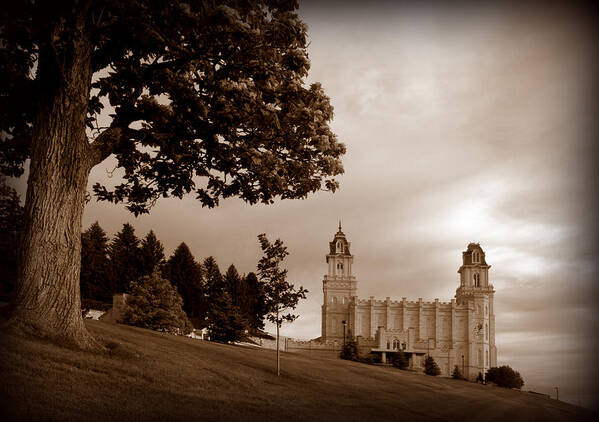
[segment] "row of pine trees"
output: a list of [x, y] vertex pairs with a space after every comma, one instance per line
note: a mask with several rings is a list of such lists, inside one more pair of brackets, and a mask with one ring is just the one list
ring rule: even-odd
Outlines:
[[81, 293], [84, 305], [96, 302], [111, 303], [113, 294], [130, 291], [131, 282], [150, 275], [156, 270], [175, 287], [183, 301], [183, 309], [195, 328], [211, 327], [211, 338], [225, 340], [237, 340], [236, 336], [244, 332], [257, 333], [264, 328], [263, 318], [267, 312], [263, 288], [255, 273], [251, 272], [246, 275], [240, 275], [232, 263], [223, 275], [214, 258], [209, 256], [200, 262], [195, 259], [188, 246], [183, 241], [167, 259], [164, 253], [164, 247], [153, 231], [148, 232], [141, 240], [136, 236], [134, 228], [126, 222], [120, 231], [110, 240], [97, 221], [89, 227], [82, 235]]

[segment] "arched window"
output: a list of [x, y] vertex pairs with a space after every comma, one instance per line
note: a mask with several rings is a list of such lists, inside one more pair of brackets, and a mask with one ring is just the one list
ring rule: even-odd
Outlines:
[[478, 273], [475, 273], [473, 276], [474, 283], [474, 287], [480, 287], [480, 277]]
[[485, 359], [485, 366], [488, 366], [489, 364], [489, 352], [487, 349]]
[[480, 261], [480, 256], [478, 251], [474, 251], [472, 255], [473, 259], [473, 263], [479, 263]]
[[337, 272], [338, 274], [342, 274], [343, 272], [343, 264], [342, 262], [338, 262], [337, 265]]
[[387, 348], [389, 351], [390, 348], [390, 344], [388, 340], [387, 344]]
[[488, 324], [485, 324], [485, 339], [488, 340], [489, 336], [488, 328]]
[[341, 253], [345, 252], [343, 250], [343, 243], [340, 241], [338, 241], [336, 246], [337, 252], [337, 253]]

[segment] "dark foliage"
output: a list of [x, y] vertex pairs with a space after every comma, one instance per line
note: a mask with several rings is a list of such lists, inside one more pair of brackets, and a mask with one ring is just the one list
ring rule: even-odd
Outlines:
[[153, 270], [162, 268], [165, 262], [164, 247], [153, 231], [151, 229], [141, 241], [140, 254], [140, 276], [153, 274]]
[[500, 387], [521, 389], [521, 387], [525, 384], [521, 376], [517, 371], [513, 370], [510, 366], [504, 365], [505, 366], [495, 367], [489, 368], [486, 374], [486, 381], [494, 383]]
[[458, 366], [456, 364], [452, 373], [452, 378], [455, 379], [463, 379], [463, 376], [460, 371]]
[[[36, 90], [44, 77], [47, 84], [52, 75], [44, 72], [68, 73], [76, 46], [87, 46], [89, 77], [96, 74], [89, 97], [87, 123], [95, 139], [94, 152], [100, 162], [112, 152], [125, 172], [124, 182], [112, 189], [96, 184], [94, 190], [99, 199], [125, 203], [135, 214], [147, 212], [152, 203], [161, 196], [181, 196], [192, 191], [205, 206], [217, 206], [219, 197], [238, 196], [251, 203], [272, 202], [275, 197], [300, 198], [323, 187], [334, 191], [338, 184], [332, 177], [343, 172], [339, 158], [346, 150], [327, 125], [334, 112], [320, 84], [304, 85], [310, 64], [307, 54], [306, 28], [297, 14], [296, 1], [222, 2], [189, 1], [157, 2], [112, 0], [99, 3], [74, 2], [24, 1], [3, 10], [0, 23], [3, 28], [0, 72], [3, 82], [0, 94], [1, 130], [7, 134], [0, 147], [2, 170], [9, 175], [22, 174], [23, 162], [30, 155], [31, 127], [28, 123], [34, 122]], [[105, 101], [115, 110], [108, 128], [100, 128], [97, 120]], [[39, 75], [33, 72], [37, 56], [47, 64]], [[131, 129], [133, 121], [143, 121], [141, 128]], [[195, 184], [197, 176], [205, 178], [207, 183]], [[58, 91], [61, 86], [49, 86], [45, 89]]]
[[425, 360], [424, 365], [424, 370], [425, 374], [435, 376], [440, 375], [441, 371], [437, 364], [432, 356], [428, 356]]
[[477, 376], [476, 382], [479, 383], [484, 383], [484, 380], [482, 372], [479, 372]]
[[348, 341], [342, 349], [339, 356], [342, 359], [354, 361], [359, 361], [360, 359], [357, 343], [354, 341]]
[[183, 241], [175, 250], [168, 260], [164, 267], [164, 274], [177, 289], [183, 300], [183, 308], [196, 328], [202, 328], [206, 326], [206, 304], [205, 289], [202, 268], [200, 264], [196, 262], [188, 246]]
[[368, 364], [372, 364], [381, 363], [381, 358], [378, 354], [372, 353], [370, 353], [360, 358], [360, 362]]
[[208, 325], [211, 340], [222, 342], [229, 342], [242, 340], [246, 336], [246, 332], [249, 328], [249, 322], [247, 317], [242, 311], [238, 304], [236, 304], [231, 294], [229, 282], [236, 284], [239, 277], [234, 266], [230, 267], [228, 273], [229, 279], [223, 277], [217, 264], [213, 257], [208, 257], [203, 262], [204, 269], [208, 294]]
[[127, 300], [127, 307], [122, 321], [127, 324], [180, 335], [189, 334], [193, 328], [182, 307], [182, 299], [170, 282], [162, 277], [157, 269], [152, 275], [143, 277], [136, 281], [131, 283]]
[[116, 291], [111, 281], [113, 280], [108, 258], [108, 237], [97, 221], [82, 234], [82, 249], [80, 278], [81, 282], [81, 297], [107, 303], [112, 303], [112, 294]]
[[135, 235], [133, 226], [125, 222], [121, 231], [116, 234], [109, 247], [109, 253], [111, 272], [113, 291], [112, 293], [121, 293], [127, 290], [130, 283], [138, 279], [142, 273], [142, 267], [141, 254], [139, 246], [140, 241]]
[[242, 310], [247, 316], [248, 314], [250, 330], [256, 333], [264, 329], [264, 319], [267, 312], [266, 300], [265, 296], [263, 283], [259, 281], [255, 273], [251, 272], [245, 276], [246, 295], [242, 303]]
[[403, 370], [407, 369], [409, 365], [409, 361], [408, 358], [405, 353], [401, 350], [400, 350], [393, 354], [392, 357], [391, 362], [393, 366], [398, 368], [399, 369]]
[[17, 260], [18, 242], [22, 231], [24, 211], [21, 205], [19, 196], [15, 190], [5, 184], [4, 178], [0, 178], [0, 300], [8, 300], [17, 280]]

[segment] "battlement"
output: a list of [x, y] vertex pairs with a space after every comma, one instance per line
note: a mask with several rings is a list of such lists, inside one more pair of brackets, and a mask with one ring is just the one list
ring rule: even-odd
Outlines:
[[408, 300], [404, 297], [400, 300], [392, 300], [388, 297], [384, 300], [375, 299], [372, 295], [369, 299], [362, 299], [356, 298], [354, 302], [358, 305], [366, 305], [383, 306], [387, 305], [397, 307], [405, 306], [414, 307], [421, 307], [433, 308], [438, 306], [443, 307], [451, 307], [455, 305], [455, 298], [447, 302], [443, 302], [436, 299], [433, 301], [423, 301], [421, 297], [416, 301], [412, 300]]

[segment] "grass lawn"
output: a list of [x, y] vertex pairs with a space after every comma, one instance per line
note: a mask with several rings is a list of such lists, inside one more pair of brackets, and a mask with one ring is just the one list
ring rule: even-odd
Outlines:
[[0, 420], [183, 420], [246, 420], [297, 421], [301, 420], [352, 421], [442, 420], [447, 421], [552, 421], [597, 420], [597, 414], [572, 405], [522, 392], [400, 371], [391, 367], [373, 366], [336, 359], [287, 353], [282, 355], [282, 377], [276, 377], [275, 351], [218, 344], [158, 333], [143, 329], [88, 320], [88, 329], [112, 348], [112, 354], [89, 353], [63, 348], [52, 343], [16, 337], [0, 332], [2, 351], [0, 358]]

